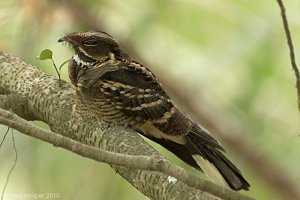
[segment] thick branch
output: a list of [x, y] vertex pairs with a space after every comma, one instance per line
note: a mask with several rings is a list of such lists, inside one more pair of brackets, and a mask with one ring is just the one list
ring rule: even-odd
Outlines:
[[12, 109], [12, 111], [21, 117], [27, 120], [35, 120], [33, 113], [31, 113], [29, 108], [27, 99], [23, 96], [15, 94], [10, 94], [8, 95], [0, 95], [0, 108], [7, 110]]
[[[151, 156], [158, 160], [165, 160], [136, 133], [131, 130], [116, 126], [112, 127], [92, 119], [86, 119], [73, 116], [72, 109], [74, 105], [74, 91], [72, 91], [66, 82], [62, 82], [61, 88], [58, 86], [58, 82], [53, 78], [16, 58], [4, 54], [0, 54], [0, 92], [5, 93], [16, 94], [24, 96], [28, 102], [29, 107], [34, 119], [38, 119], [48, 123], [51, 129], [55, 132], [84, 144], [95, 147], [101, 147], [103, 150], [115, 153], [123, 153], [129, 155], [134, 155]], [[162, 173], [154, 172], [113, 165], [112, 167], [131, 184], [143, 193], [153, 199], [215, 199], [217, 198], [202, 191], [210, 191], [216, 195], [221, 196], [225, 199], [239, 199], [245, 198], [233, 191], [221, 189], [210, 182], [204, 181], [197, 181], [200, 179], [189, 175], [184, 171], [173, 171], [166, 164], [165, 168], [169, 173]], [[179, 180], [175, 183], [170, 183], [168, 174], [180, 177], [184, 181]], [[13, 126], [20, 125], [18, 121], [12, 120], [6, 122]], [[160, 164], [158, 169], [165, 170]], [[193, 187], [200, 188], [204, 190], [198, 190]], [[1, 118], [3, 124], [5, 119]], [[47, 137], [52, 137], [51, 135], [47, 134]], [[188, 185], [194, 185], [190, 188]]]

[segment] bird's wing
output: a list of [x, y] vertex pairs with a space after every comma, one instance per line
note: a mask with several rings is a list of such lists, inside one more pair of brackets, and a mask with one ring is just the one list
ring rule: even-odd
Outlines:
[[101, 90], [108, 98], [117, 108], [123, 111], [126, 115], [130, 116], [134, 116], [143, 121], [158, 122], [168, 115], [175, 111], [174, 105], [160, 84], [156, 79], [156, 78], [148, 69], [137, 63], [132, 63], [125, 65], [121, 66], [114, 70], [106, 72], [101, 78], [102, 82], [101, 86]]

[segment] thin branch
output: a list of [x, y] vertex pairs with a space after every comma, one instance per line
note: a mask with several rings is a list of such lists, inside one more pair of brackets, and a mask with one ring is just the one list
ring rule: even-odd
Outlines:
[[287, 40], [288, 47], [289, 47], [291, 63], [295, 74], [296, 80], [296, 85], [298, 97], [298, 108], [300, 112], [300, 77], [299, 70], [296, 63], [295, 54], [294, 48], [291, 35], [289, 28], [288, 22], [286, 14], [284, 5], [282, 1], [283, 0], [277, 0], [279, 6], [281, 11], [282, 21], [283, 19], [283, 24]]
[[1, 148], [4, 142], [10, 128], [8, 126], [7, 130], [4, 135], [0, 144], [0, 148]]
[[[15, 158], [12, 166], [11, 169], [10, 169], [6, 179], [5, 185], [4, 185], [1, 196], [1, 200], [5, 199], [4, 198], [4, 194], [7, 187], [8, 182], [13, 171], [16, 165], [18, 157], [17, 151], [15, 143], [14, 135], [13, 132], [13, 128], [11, 131], [12, 138], [12, 142], [15, 155]], [[9, 131], [9, 128], [8, 129]]]
[[158, 159], [154, 157], [128, 155], [105, 151], [100, 149], [83, 144], [71, 139], [35, 126], [30, 124], [26, 121], [14, 114], [4, 110], [0, 109], [0, 123], [11, 127], [25, 134], [39, 139], [83, 156], [98, 161], [108, 163], [108, 164], [124, 166], [130, 168], [140, 169], [154, 171], [158, 171], [174, 177], [190, 186], [212, 194], [223, 199], [242, 200], [248, 200], [253, 199], [237, 192], [224, 188], [209, 181], [203, 180], [196, 176], [175, 165], [164, 159]]

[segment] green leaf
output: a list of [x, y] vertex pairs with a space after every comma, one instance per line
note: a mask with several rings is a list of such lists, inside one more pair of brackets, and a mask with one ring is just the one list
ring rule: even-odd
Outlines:
[[39, 59], [42, 60], [52, 59], [52, 55], [53, 55], [52, 51], [50, 49], [47, 49], [43, 50], [40, 54]]

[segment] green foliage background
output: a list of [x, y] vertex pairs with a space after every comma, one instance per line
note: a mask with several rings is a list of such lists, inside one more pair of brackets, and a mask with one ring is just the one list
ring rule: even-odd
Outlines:
[[[54, 51], [54, 60], [59, 64], [72, 56], [72, 50], [56, 42], [65, 33], [85, 30], [84, 17], [74, 18], [74, 5], [80, 4], [83, 10], [77, 10], [77, 16], [82, 16], [86, 11], [94, 16], [92, 23], [97, 24], [125, 44], [134, 48], [140, 58], [147, 62], [151, 70], [161, 79], [167, 78], [184, 88], [189, 88], [193, 95], [189, 98], [198, 99], [210, 111], [207, 115], [214, 115], [221, 125], [232, 120], [242, 128], [241, 137], [245, 137], [251, 146], [263, 153], [257, 157], [266, 158], [279, 167], [299, 191], [300, 172], [299, 174], [300, 159], [299, 114], [297, 110], [295, 80], [290, 64], [289, 56], [279, 11], [276, 1], [206, 0], [146, 0], [142, 1], [128, 0], [90, 0], [86, 1], [46, 0], [0, 0], [0, 50], [16, 55], [33, 64], [50, 74], [56, 75], [50, 61], [40, 61], [36, 59], [42, 49], [48, 48]], [[107, 165], [83, 158], [21, 134], [15, 134], [19, 159], [8, 185], [5, 200], [16, 199], [13, 194], [35, 194], [60, 193], [60, 199], [103, 199], [107, 200], [114, 199], [130, 200], [137, 199], [148, 199], [123, 180]], [[248, 194], [258, 199], [269, 199], [278, 200], [283, 198], [259, 176], [254, 168], [250, 167], [225, 144], [228, 156], [239, 166], [252, 185], [251, 190]], [[292, 0], [285, 2], [297, 55], [300, 50], [300, 1]], [[0, 189], [2, 187], [13, 160], [13, 150], [9, 136], [4, 145], [0, 150]], [[157, 149], [177, 163], [190, 169], [164, 149], [155, 144]], [[63, 79], [68, 80], [66, 68], [63, 68]], [[4, 134], [6, 128], [0, 125], [0, 132]], [[41, 122], [35, 122], [45, 127]]]

